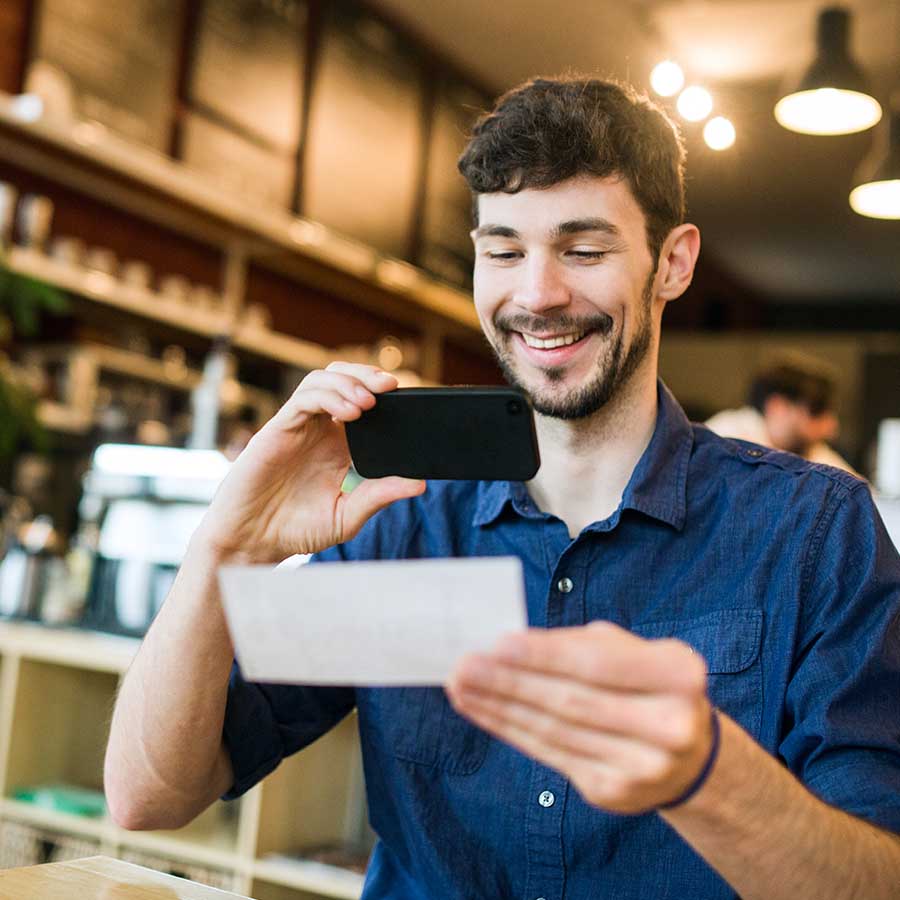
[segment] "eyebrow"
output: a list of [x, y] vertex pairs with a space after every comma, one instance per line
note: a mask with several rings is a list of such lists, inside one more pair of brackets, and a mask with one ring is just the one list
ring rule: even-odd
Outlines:
[[[556, 239], [563, 236], [591, 232], [599, 232], [612, 237], [620, 237], [621, 233], [618, 227], [610, 221], [600, 217], [591, 217], [566, 221], [556, 224], [551, 232], [551, 238]], [[485, 224], [477, 228], [474, 233], [475, 240], [485, 237], [503, 237], [517, 239], [521, 237], [518, 231], [510, 227], [496, 224]]]

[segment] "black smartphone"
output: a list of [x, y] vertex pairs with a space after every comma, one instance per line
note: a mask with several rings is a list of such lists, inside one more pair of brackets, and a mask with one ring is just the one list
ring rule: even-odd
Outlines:
[[532, 409], [526, 396], [518, 390], [506, 387], [444, 387], [440, 388], [402, 388], [376, 395], [376, 405], [357, 420], [346, 423], [346, 433], [354, 468], [364, 478], [374, 478], [392, 475], [430, 479], [489, 480], [525, 481], [536, 475], [540, 462]]

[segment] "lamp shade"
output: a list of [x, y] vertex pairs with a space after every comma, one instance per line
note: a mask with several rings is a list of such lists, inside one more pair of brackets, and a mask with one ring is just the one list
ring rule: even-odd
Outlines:
[[817, 25], [817, 54], [812, 64], [799, 79], [788, 85], [774, 109], [776, 120], [787, 129], [805, 134], [824, 135], [850, 134], [870, 128], [880, 120], [882, 113], [880, 104], [870, 93], [864, 74], [849, 55], [849, 12], [844, 8], [832, 7], [821, 10]]
[[877, 140], [871, 152], [863, 161], [854, 178], [855, 186], [850, 194], [849, 201], [853, 211], [868, 217], [884, 219], [900, 219], [900, 103], [895, 103], [881, 136], [882, 140]]

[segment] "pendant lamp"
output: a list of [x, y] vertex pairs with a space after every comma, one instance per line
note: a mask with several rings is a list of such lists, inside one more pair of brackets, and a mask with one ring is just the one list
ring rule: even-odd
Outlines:
[[900, 90], [897, 90], [892, 100], [890, 113], [871, 151], [861, 164], [854, 178], [855, 186], [849, 196], [850, 205], [855, 212], [868, 217], [883, 219], [900, 219]]
[[882, 113], [880, 103], [870, 94], [864, 75], [849, 55], [849, 31], [850, 17], [847, 9], [840, 7], [828, 7], [820, 12], [817, 24], [817, 54], [812, 64], [801, 77], [792, 84], [775, 106], [774, 112], [776, 120], [787, 129], [805, 134], [822, 135], [850, 134], [870, 128], [880, 120]]

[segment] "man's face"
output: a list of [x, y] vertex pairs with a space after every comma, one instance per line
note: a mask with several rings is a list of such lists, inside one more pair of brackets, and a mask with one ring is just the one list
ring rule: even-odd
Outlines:
[[547, 189], [481, 195], [479, 199], [479, 226], [473, 233], [476, 254], [474, 288], [476, 308], [486, 336], [508, 381], [526, 392], [538, 413], [558, 418], [579, 419], [598, 411], [648, 358], [649, 350], [655, 348], [660, 316], [653, 311], [654, 270], [645, 232], [645, 219], [625, 181], [613, 178], [577, 177]]
[[838, 429], [837, 419], [833, 412], [827, 411], [816, 414], [811, 413], [807, 406], [777, 394], [769, 397], [765, 403], [764, 416], [767, 430], [776, 448], [803, 456], [807, 456], [814, 445], [824, 441], [832, 440], [836, 437]]

